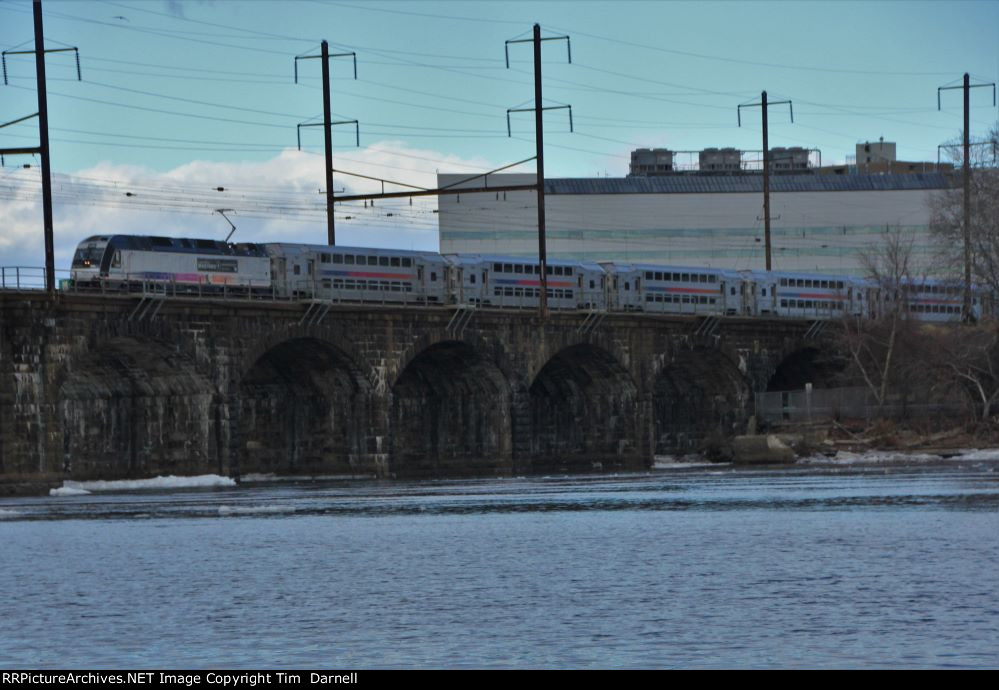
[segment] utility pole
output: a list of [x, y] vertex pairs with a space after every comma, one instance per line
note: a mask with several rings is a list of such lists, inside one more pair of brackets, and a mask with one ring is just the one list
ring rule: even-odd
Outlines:
[[[328, 245], [335, 246], [334, 205], [333, 170], [332, 151], [332, 134], [331, 127], [335, 124], [343, 124], [332, 122], [330, 75], [329, 58], [335, 57], [353, 56], [354, 64], [354, 79], [357, 80], [356, 56], [355, 52], [330, 54], [327, 40], [322, 40], [321, 45], [321, 55], [295, 56], [295, 84], [298, 80], [297, 60], [321, 58], [322, 67], [324, 118], [322, 124], [324, 128], [325, 162], [325, 174], [327, 213]], [[299, 128], [310, 125], [299, 124]], [[353, 122], [357, 125], [357, 120], [344, 122]], [[301, 145], [299, 136], [299, 150]]]
[[544, 185], [543, 125], [541, 65], [541, 51], [540, 26], [536, 23], [533, 28], [533, 56], [534, 60], [536, 151], [538, 232], [539, 246], [540, 296], [539, 308], [541, 317], [547, 316], [547, 267], [546, 244], [546, 227]]
[[[534, 67], [535, 117], [536, 139], [537, 193], [540, 289], [539, 314], [542, 318], [547, 317], [547, 284], [546, 228], [544, 182], [543, 131], [542, 117], [544, 109], [542, 105], [541, 42], [545, 40], [567, 40], [568, 62], [571, 63], [571, 49], [569, 36], [561, 36], [542, 39], [540, 33], [540, 25], [536, 23], [533, 27], [533, 38], [529, 39], [533, 44]], [[528, 38], [523, 40], [507, 40], [505, 44], [507, 68], [509, 68], [509, 54], [508, 49], [510, 44], [528, 42]], [[511, 135], [509, 117], [510, 112], [520, 112], [528, 109], [507, 109], [508, 136]], [[572, 128], [571, 106], [561, 105], [547, 109], [559, 109], [568, 108], [570, 115], [570, 132]]]
[[[763, 167], [763, 201], [765, 232], [765, 259], [766, 271], [772, 271], [772, 251], [769, 177], [770, 173], [770, 161], [768, 137], [768, 103], [767, 92], [763, 90], [761, 96], [761, 103], [743, 104], [737, 107], [738, 124], [741, 128], [741, 108], [761, 106], [762, 115]], [[769, 103], [772, 105], [789, 104], [791, 121], [793, 124], [793, 106], [790, 100]]]
[[4, 83], [7, 84], [6, 55], [34, 53], [36, 66], [36, 86], [39, 112], [1, 125], [1, 127], [37, 116], [39, 120], [39, 146], [0, 149], [0, 154], [39, 154], [41, 161], [41, 174], [43, 205], [43, 223], [45, 258], [45, 275], [46, 289], [50, 294], [56, 291], [51, 172], [48, 130], [47, 95], [45, 64], [45, 52], [75, 52], [78, 76], [80, 80], [80, 66], [78, 49], [73, 47], [45, 50], [41, 0], [33, 0], [34, 37], [34, 51], [2, 51]]
[[327, 208], [328, 242], [330, 246], [335, 245], [335, 240], [333, 188], [333, 175], [331, 117], [331, 98], [328, 42], [324, 39], [321, 43], [321, 53], [323, 88], [324, 122], [325, 176]]
[[993, 106], [996, 102], [995, 91], [995, 83], [970, 84], [970, 75], [966, 72], [963, 76], [963, 85], [959, 87], [938, 87], [938, 112], [941, 108], [940, 97], [940, 91], [959, 88], [963, 89], [963, 217], [964, 253], [964, 283], [962, 321], [969, 322], [973, 320], [972, 305], [971, 256], [971, 206], [970, 197], [971, 193], [970, 138], [970, 89], [985, 86], [993, 86]]
[[43, 206], [46, 288], [52, 294], [56, 289], [54, 265], [54, 238], [50, 156], [48, 132], [47, 95], [44, 48], [44, 38], [41, 0], [34, 0], [33, 5], [36, 72], [39, 125], [39, 137], [43, 199]]

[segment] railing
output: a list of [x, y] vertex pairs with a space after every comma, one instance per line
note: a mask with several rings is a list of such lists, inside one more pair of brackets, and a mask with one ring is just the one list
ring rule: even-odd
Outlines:
[[[46, 289], [46, 269], [42, 267], [16, 267], [0, 267], [0, 289], [16, 291], [34, 291]], [[65, 269], [56, 269], [55, 274], [57, 281], [57, 286], [61, 287], [69, 282], [70, 271]]]
[[878, 405], [870, 391], [864, 387], [849, 387], [825, 389], [818, 388], [790, 391], [762, 392], [755, 394], [755, 411], [759, 421], [772, 423], [825, 421], [837, 419], [912, 418], [926, 417], [942, 414], [958, 414], [966, 409], [960, 404], [952, 402], [926, 403], [928, 402], [890, 400], [884, 405]]

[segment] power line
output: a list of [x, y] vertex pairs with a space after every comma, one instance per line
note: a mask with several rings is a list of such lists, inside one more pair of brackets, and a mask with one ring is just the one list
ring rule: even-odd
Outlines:
[[[945, 74], [952, 74], [952, 72], [916, 72], [894, 71], [873, 71], [809, 66], [762, 62], [679, 50], [650, 45], [579, 31], [572, 30], [572, 33], [600, 40], [663, 53], [736, 64], [742, 64], [761, 67], [792, 70], [847, 74], [881, 76], [939, 76]], [[571, 31], [567, 29], [555, 29], [561, 31]]]

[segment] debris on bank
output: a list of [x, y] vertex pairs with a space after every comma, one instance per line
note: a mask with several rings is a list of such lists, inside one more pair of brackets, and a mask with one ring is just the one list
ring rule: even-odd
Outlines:
[[[859, 420], [840, 422], [786, 425], [765, 433], [754, 433], [734, 437], [726, 450], [734, 464], [749, 465], [775, 465], [801, 462], [811, 464], [868, 464], [933, 462], [942, 460], [999, 461], [999, 423], [978, 425], [974, 428], [960, 427], [941, 430], [920, 430], [883, 420], [875, 421]], [[752, 422], [749, 430], [755, 431]]]

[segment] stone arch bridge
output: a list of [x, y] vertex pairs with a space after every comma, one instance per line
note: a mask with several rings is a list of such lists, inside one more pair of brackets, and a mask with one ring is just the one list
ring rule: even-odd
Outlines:
[[0, 479], [112, 478], [213, 472], [230, 475], [265, 473], [399, 477], [507, 474], [546, 471], [649, 467], [655, 454], [695, 450], [710, 436], [742, 433], [753, 406], [753, 392], [810, 378], [809, 364], [824, 346], [809, 321], [566, 313], [540, 320], [535, 312], [488, 311], [458, 312], [452, 307], [334, 306], [327, 311], [299, 303], [169, 299], [152, 307], [137, 297], [0, 292]]

